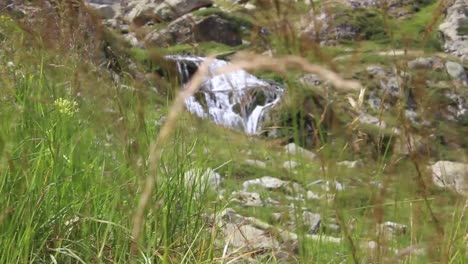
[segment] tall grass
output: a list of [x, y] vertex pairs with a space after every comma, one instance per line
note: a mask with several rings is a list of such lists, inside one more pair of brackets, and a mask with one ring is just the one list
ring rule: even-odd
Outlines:
[[[229, 201], [230, 192], [239, 189], [243, 180], [269, 175], [300, 183], [304, 186], [318, 179], [345, 184], [346, 189], [341, 191], [332, 186], [324, 198], [314, 201], [290, 201], [285, 193], [276, 193], [278, 200], [293, 207], [281, 213], [291, 214], [298, 234], [297, 244], [290, 245], [290, 262], [311, 263], [462, 263], [466, 259], [467, 241], [466, 200], [449, 192], [433, 188], [426, 166], [430, 160], [440, 156], [415, 151], [411, 134], [421, 132], [404, 117], [404, 101], [397, 102], [392, 110], [380, 109], [379, 118], [392, 117], [393, 125], [402, 131], [401, 135], [361, 125], [356, 119], [372, 81], [364, 79], [348, 81], [362, 66], [355, 63], [379, 63], [402, 70], [407, 56], [383, 56], [372, 54], [372, 50], [399, 48], [433, 50], [432, 36], [440, 14], [437, 8], [443, 1], [427, 6], [411, 21], [386, 23], [389, 40], [384, 43], [365, 42], [358, 45], [341, 44], [333, 48], [324, 48], [298, 38], [293, 26], [305, 6], [279, 1], [257, 1], [262, 8], [253, 21], [272, 29], [272, 35], [259, 41], [272, 49], [273, 58], [255, 55], [239, 56], [226, 71], [241, 68], [251, 71], [268, 69], [274, 77], [288, 84], [286, 95], [279, 109], [285, 118], [281, 128], [287, 131], [278, 141], [256, 137], [251, 138], [193, 117], [183, 112], [183, 100], [198, 89], [200, 79], [195, 79], [189, 89], [172, 96], [180, 88], [175, 73], [153, 58], [138, 58], [156, 65], [166, 74], [155, 92], [150, 81], [126, 68], [127, 58], [123, 56], [107, 57], [112, 72], [99, 65], [103, 48], [117, 50], [116, 42], [103, 46], [109, 36], [90, 16], [91, 29], [72, 21], [57, 23], [66, 27], [54, 36], [3, 15], [0, 23], [0, 263], [110, 263], [227, 263], [239, 257], [223, 252], [224, 236], [210, 217], [225, 207], [234, 207], [240, 213], [269, 221], [272, 213], [283, 209], [269, 207], [246, 208]], [[208, 168], [216, 168], [224, 178], [222, 195], [209, 190], [199, 193], [200, 186], [187, 185], [184, 174], [188, 171], [204, 171]], [[321, 235], [341, 237], [343, 242], [338, 245], [307, 237], [302, 217], [303, 206], [323, 215]], [[296, 80], [304, 72], [317, 73], [343, 91], [307, 88]], [[278, 143], [293, 142], [311, 147], [318, 156], [315, 162], [286, 153]], [[390, 236], [379, 227], [388, 220], [408, 225], [406, 233]], [[262, 257], [248, 251], [243, 256], [258, 258], [260, 262], [285, 262], [274, 252]], [[364, 166], [352, 169], [337, 166], [335, 162], [347, 159], [362, 159]], [[243, 163], [247, 157], [267, 161], [268, 168], [259, 168]], [[408, 36], [425, 31], [426, 39], [422, 42], [404, 41]], [[295, 172], [282, 168], [282, 163], [289, 160], [301, 162]], [[409, 155], [400, 155], [394, 147], [399, 140], [410, 149]], [[446, 149], [461, 160], [466, 159], [466, 153]], [[336, 54], [352, 55], [340, 61], [332, 60]], [[455, 131], [451, 134], [458, 143], [463, 131]], [[253, 33], [251, 50], [260, 49]], [[99, 38], [87, 45], [93, 31]], [[331, 230], [332, 224], [339, 224], [340, 231]], [[312, 133], [305, 132], [304, 127], [311, 124]], [[57, 9], [64, 14], [68, 12], [65, 6]], [[58, 45], [45, 48], [54, 39]], [[314, 65], [309, 61], [318, 62], [326, 67]], [[46, 19], [64, 19], [64, 15]], [[419, 249], [425, 250], [425, 255], [418, 255]], [[449, 129], [458, 127], [448, 122]]]

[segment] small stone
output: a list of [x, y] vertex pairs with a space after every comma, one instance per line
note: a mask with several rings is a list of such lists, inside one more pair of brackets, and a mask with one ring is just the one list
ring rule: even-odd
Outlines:
[[187, 185], [192, 188], [198, 188], [201, 192], [208, 188], [213, 190], [217, 190], [221, 183], [221, 176], [211, 168], [205, 169], [192, 169], [184, 173], [184, 178]]
[[250, 225], [244, 225], [240, 226], [233, 224], [228, 223], [224, 228], [223, 232], [225, 236], [225, 242], [236, 250], [243, 248], [247, 250], [264, 249], [276, 249], [280, 246], [277, 240], [268, 235], [268, 233], [262, 230], [257, 228]]
[[234, 201], [236, 201], [246, 206], [259, 207], [264, 205], [264, 203], [261, 198], [259, 194], [254, 192], [238, 191], [240, 192], [233, 192], [232, 195], [234, 197]]
[[316, 158], [316, 154], [308, 150], [302, 148], [293, 143], [290, 143], [284, 147], [286, 151], [287, 152], [292, 155], [302, 156], [304, 157], [312, 160]]
[[361, 160], [358, 160], [354, 161], [342, 161], [337, 163], [337, 165], [343, 166], [349, 168], [357, 168], [362, 166], [363, 165]]
[[253, 186], [259, 186], [263, 188], [270, 189], [278, 189], [282, 187], [289, 182], [281, 180], [280, 179], [268, 176], [264, 176], [264, 177], [246, 181], [243, 184], [243, 189], [246, 190], [250, 187]]
[[266, 168], [267, 167], [265, 162], [258, 160], [251, 160], [249, 159], [245, 161], [247, 164], [255, 166], [262, 168]]
[[307, 191], [306, 198], [309, 200], [316, 200], [320, 199], [320, 196], [311, 191]]
[[309, 212], [303, 212], [303, 217], [302, 215], [304, 225], [308, 228], [308, 232], [312, 234], [314, 234], [318, 232], [320, 228], [321, 218], [321, 216], [322, 215]]
[[397, 235], [405, 234], [407, 231], [407, 226], [402, 224], [395, 223], [393, 222], [388, 221], [379, 225], [380, 233], [386, 236], [390, 236]]
[[376, 126], [382, 129], [386, 128], [386, 122], [376, 117], [370, 115], [366, 113], [361, 113], [359, 116], [359, 121], [364, 124], [367, 124]]
[[292, 170], [298, 166], [300, 164], [296, 162], [291, 160], [287, 160], [289, 161], [285, 161], [283, 164], [283, 168], [287, 169], [288, 170]]

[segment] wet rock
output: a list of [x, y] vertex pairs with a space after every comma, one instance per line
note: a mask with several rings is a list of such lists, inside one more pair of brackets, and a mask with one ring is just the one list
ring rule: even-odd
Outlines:
[[468, 164], [458, 162], [446, 161], [438, 161], [430, 167], [432, 172], [432, 177], [434, 184], [440, 187], [447, 188], [451, 189], [460, 194], [468, 197]]
[[284, 147], [287, 153], [294, 155], [301, 156], [305, 158], [310, 159], [312, 160], [316, 158], [316, 154], [308, 150], [302, 148], [293, 143], [290, 143]]
[[238, 202], [246, 206], [259, 207], [264, 205], [264, 203], [259, 194], [254, 192], [240, 191], [236, 192], [233, 192], [232, 195], [234, 201]]
[[459, 57], [464, 61], [468, 61], [468, 43], [466, 29], [463, 33], [463, 28], [467, 29], [466, 28], [468, 21], [468, 2], [465, 0], [455, 0], [451, 6], [447, 9], [446, 13], [446, 17], [444, 21], [439, 26], [439, 30], [443, 39], [444, 43], [444, 47], [445, 51]]

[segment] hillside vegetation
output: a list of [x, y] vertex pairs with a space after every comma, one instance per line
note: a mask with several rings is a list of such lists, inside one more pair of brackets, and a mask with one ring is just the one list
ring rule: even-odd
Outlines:
[[[464, 1], [391, 1], [394, 5], [352, 6], [356, 1], [287, 1], [273, 0], [241, 1], [191, 1], [201, 4], [180, 13], [181, 4], [170, 8], [157, 6], [140, 13], [131, 13], [145, 1], [127, 0], [115, 5], [97, 1], [42, 1], [5, 1], [0, 9], [0, 263], [465, 263], [468, 258], [468, 138], [468, 54], [449, 48], [449, 38], [441, 39], [438, 28], [452, 12], [448, 9]], [[217, 57], [249, 69], [250, 73], [285, 90], [280, 101], [270, 112], [255, 135], [216, 124], [207, 118], [200, 118], [183, 109], [187, 91], [199, 88], [204, 65], [185, 87], [176, 62], [164, 58], [173, 54]], [[255, 103], [266, 100], [260, 90], [251, 95]], [[111, 17], [105, 6], [119, 7], [118, 12]], [[455, 35], [467, 37], [466, 27], [461, 26]]]

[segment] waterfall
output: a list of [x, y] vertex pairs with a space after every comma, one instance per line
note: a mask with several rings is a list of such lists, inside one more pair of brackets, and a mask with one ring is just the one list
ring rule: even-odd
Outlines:
[[[194, 96], [187, 99], [185, 103], [188, 111], [202, 118], [208, 118], [216, 123], [224, 126], [241, 130], [248, 134], [255, 134], [261, 129], [260, 125], [268, 110], [275, 106], [279, 101], [283, 92], [282, 88], [276, 85], [273, 85], [252, 75], [245, 71], [239, 70], [224, 74], [214, 75], [215, 70], [228, 65], [228, 62], [221, 60], [214, 60], [209, 67], [209, 73], [211, 76], [203, 83], [199, 92]], [[204, 60], [202, 57], [173, 55], [166, 58], [176, 61], [179, 76], [183, 84], [187, 83], [196, 70]]]

